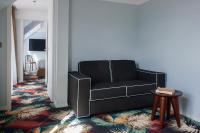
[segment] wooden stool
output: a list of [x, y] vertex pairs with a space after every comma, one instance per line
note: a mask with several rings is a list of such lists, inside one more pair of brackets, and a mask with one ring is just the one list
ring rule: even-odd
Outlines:
[[160, 105], [160, 119], [162, 129], [164, 127], [165, 113], [167, 109], [167, 119], [169, 119], [170, 115], [170, 111], [171, 103], [174, 111], [174, 113], [176, 120], [178, 128], [179, 127], [181, 126], [180, 122], [180, 118], [179, 105], [178, 98], [180, 95], [181, 97], [183, 93], [180, 91], [176, 90], [174, 94], [172, 95], [157, 93], [156, 94], [155, 90], [150, 91], [154, 94], [154, 100], [152, 112], [151, 120], [154, 120], [155, 119], [155, 115], [157, 111], [157, 109]]

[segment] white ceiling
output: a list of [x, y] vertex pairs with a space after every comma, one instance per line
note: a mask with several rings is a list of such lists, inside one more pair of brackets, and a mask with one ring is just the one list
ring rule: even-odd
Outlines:
[[150, 0], [103, 0], [106, 1], [114, 2], [127, 4], [137, 5], [141, 5], [149, 1]]
[[[47, 10], [48, 8], [48, 0], [15, 0], [17, 1], [13, 0], [0, 0], [0, 9], [1, 9], [7, 6], [15, 1], [14, 4], [14, 6], [18, 7], [17, 8], [17, 9], [32, 10]], [[102, 1], [107, 1], [121, 3], [128, 4], [137, 5], [141, 5], [150, 0], [104, 0]], [[36, 1], [35, 3], [32, 1]]]
[[13, 5], [18, 9], [23, 10], [48, 10], [48, 0], [16, 0]]
[[[14, 6], [18, 7], [17, 8], [17, 9], [34, 10], [47, 10], [48, 8], [48, 0], [15, 0], [17, 1], [13, 0], [0, 0], [0, 9], [1, 9], [7, 6], [15, 1], [14, 4]], [[107, 1], [121, 3], [128, 4], [137, 5], [141, 5], [150, 0], [104, 0], [102, 1]], [[35, 3], [32, 1], [36, 1]]]
[[1, 9], [8, 6], [13, 3], [14, 0], [0, 0], [0, 9]]

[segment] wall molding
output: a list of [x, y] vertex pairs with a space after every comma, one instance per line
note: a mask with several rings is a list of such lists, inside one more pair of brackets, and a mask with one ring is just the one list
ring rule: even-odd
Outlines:
[[150, 0], [102, 0], [105, 1], [112, 2], [124, 4], [137, 5], [141, 5], [149, 1]]

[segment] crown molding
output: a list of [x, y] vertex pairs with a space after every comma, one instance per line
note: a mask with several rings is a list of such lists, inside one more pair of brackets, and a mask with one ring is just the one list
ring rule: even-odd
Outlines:
[[150, 0], [102, 0], [104, 1], [113, 2], [125, 4], [137, 5], [141, 5], [149, 1]]

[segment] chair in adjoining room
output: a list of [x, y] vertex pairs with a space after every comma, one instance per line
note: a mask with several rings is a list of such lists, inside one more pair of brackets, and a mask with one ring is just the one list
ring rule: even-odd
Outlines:
[[30, 55], [26, 55], [25, 58], [25, 67], [24, 68], [25, 72], [30, 72], [34, 70], [34, 68], [37, 69], [37, 65], [36, 61], [34, 61], [33, 57]]

